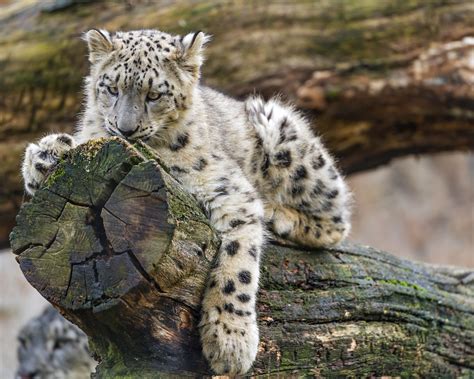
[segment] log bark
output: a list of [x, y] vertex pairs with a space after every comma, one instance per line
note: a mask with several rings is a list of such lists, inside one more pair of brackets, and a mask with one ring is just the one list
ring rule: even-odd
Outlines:
[[[200, 301], [208, 273], [219, 245], [219, 239], [194, 199], [173, 179], [154, 153], [142, 142], [132, 146], [119, 139], [93, 141], [72, 151], [50, 176], [46, 184], [20, 212], [11, 237], [12, 248], [28, 281], [67, 318], [83, 329], [89, 336], [92, 348], [101, 362], [96, 373], [98, 378], [203, 376], [211, 374], [201, 354], [197, 328]], [[371, 376], [468, 377], [474, 375], [474, 271], [430, 266], [400, 259], [369, 247], [349, 245], [317, 251], [280, 242], [268, 245], [263, 262], [258, 308], [261, 337], [258, 356], [252, 372], [257, 377], [319, 377], [367, 377]]]
[[[227, 93], [242, 98], [256, 90], [268, 97], [279, 92], [309, 114], [318, 133], [322, 134], [327, 145], [339, 160], [341, 168], [347, 174], [372, 168], [404, 155], [459, 150], [472, 150], [474, 146], [473, 114], [474, 102], [474, 71], [469, 57], [473, 54], [473, 40], [465, 37], [474, 36], [474, 10], [470, 0], [420, 0], [392, 2], [370, 0], [363, 3], [347, 1], [315, 1], [295, 0], [290, 3], [253, 1], [199, 2], [139, 1], [109, 2], [97, 1], [65, 8], [52, 13], [42, 12], [40, 4], [19, 0], [0, 10], [0, 68], [0, 158], [5, 157], [12, 163], [1, 165], [0, 174], [5, 180], [0, 188], [0, 226], [0, 244], [4, 243], [23, 195], [18, 165], [27, 140], [32, 142], [47, 131], [71, 131], [81, 104], [81, 82], [87, 71], [86, 51], [79, 34], [92, 27], [122, 30], [141, 28], [156, 28], [181, 34], [194, 30], [203, 30], [215, 36], [208, 49], [203, 76], [206, 83]], [[19, 30], [18, 23], [28, 26]]]

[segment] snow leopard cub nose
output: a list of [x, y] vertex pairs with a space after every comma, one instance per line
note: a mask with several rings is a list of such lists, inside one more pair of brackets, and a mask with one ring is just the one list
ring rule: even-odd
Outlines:
[[141, 103], [138, 95], [134, 93], [132, 93], [119, 96], [117, 101], [117, 105], [116, 109], [118, 114], [117, 115], [117, 130], [123, 137], [127, 138], [131, 137], [139, 130], [141, 122], [143, 115], [143, 109], [137, 104]]
[[126, 138], [128, 138], [132, 136], [138, 129], [138, 126], [136, 126], [133, 130], [133, 126], [132, 128], [121, 128], [119, 125], [119, 131], [122, 136]]

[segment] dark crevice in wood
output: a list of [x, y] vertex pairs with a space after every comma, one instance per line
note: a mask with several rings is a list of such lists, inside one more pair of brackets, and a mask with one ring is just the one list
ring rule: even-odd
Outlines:
[[148, 273], [142, 266], [139, 261], [131, 250], [128, 250], [127, 253], [131, 261], [137, 270], [159, 293], [163, 293], [163, 292], [158, 284]]
[[109, 256], [117, 255], [114, 251], [110, 242], [107, 237], [103, 221], [101, 214], [102, 208], [92, 207], [91, 206], [92, 218], [90, 221], [93, 226], [94, 231], [103, 249], [102, 254]]

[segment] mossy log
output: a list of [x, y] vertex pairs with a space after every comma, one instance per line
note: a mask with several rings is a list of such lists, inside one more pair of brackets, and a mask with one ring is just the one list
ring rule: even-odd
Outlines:
[[85, 46], [79, 35], [90, 28], [105, 28], [111, 30], [154, 28], [181, 34], [200, 29], [214, 36], [207, 50], [203, 76], [205, 83], [240, 98], [256, 91], [267, 97], [280, 93], [306, 111], [315, 122], [315, 129], [322, 134], [327, 145], [337, 158], [345, 174], [364, 170], [386, 163], [396, 157], [413, 154], [474, 149], [473, 112], [474, 105], [473, 74], [470, 58], [474, 46], [468, 36], [474, 35], [474, 9], [470, 0], [428, 0], [392, 1], [366, 0], [269, 2], [265, 1], [94, 1], [66, 7], [42, 7], [39, 1], [18, 0], [0, 9], [0, 160], [12, 162], [0, 166], [3, 184], [0, 188], [0, 245], [4, 244], [23, 196], [18, 164], [26, 142], [35, 140], [47, 131], [71, 131], [81, 104], [81, 82], [88, 69]]
[[[17, 217], [17, 224], [11, 235], [11, 246], [28, 281], [67, 318], [78, 325], [88, 334], [93, 349], [101, 362], [97, 371], [98, 378], [143, 378], [209, 375], [209, 369], [201, 354], [197, 326], [200, 301], [208, 272], [217, 252], [219, 238], [195, 201], [169, 174], [152, 151], [144, 144], [131, 145], [118, 139], [93, 141], [72, 151], [58, 166], [30, 203], [25, 204]], [[403, 260], [368, 247], [346, 245], [318, 251], [279, 243], [269, 244], [264, 256], [258, 306], [261, 340], [252, 375], [266, 377], [370, 377], [374, 376], [431, 377], [472, 377], [474, 373], [474, 272], [462, 269], [440, 268]]]

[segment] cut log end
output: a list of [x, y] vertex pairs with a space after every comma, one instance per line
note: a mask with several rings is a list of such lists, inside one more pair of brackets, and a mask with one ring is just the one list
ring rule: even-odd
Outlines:
[[36, 194], [31, 203], [25, 205], [17, 220], [19, 225], [11, 234], [12, 248], [28, 281], [69, 318], [79, 325], [90, 337], [99, 355], [109, 368], [118, 364], [117, 359], [133, 362], [139, 357], [147, 356], [152, 363], [150, 369], [161, 371], [189, 370], [195, 372], [206, 372], [207, 368], [201, 354], [196, 325], [198, 321], [200, 299], [206, 280], [208, 268], [216, 252], [217, 240], [212, 229], [191, 197], [183, 191], [175, 180], [153, 160], [145, 157], [145, 146], [140, 146], [141, 151], [115, 138], [109, 142], [99, 140], [79, 148], [58, 166], [45, 187]]
[[[97, 377], [164, 375], [209, 375], [209, 370], [202, 356], [197, 328], [200, 301], [208, 273], [218, 248], [219, 239], [194, 199], [171, 177], [151, 150], [143, 144], [130, 145], [118, 139], [93, 141], [72, 151], [58, 166], [30, 203], [23, 206], [11, 236], [12, 248], [27, 279], [41, 294], [88, 334], [93, 349], [101, 361]], [[258, 305], [261, 338], [258, 357], [253, 369], [253, 375], [284, 374], [326, 376], [454, 376], [474, 374], [474, 284], [472, 271], [452, 271], [401, 260], [373, 249], [348, 245], [329, 250], [311, 251], [300, 248], [269, 245], [263, 261], [261, 286]]]

